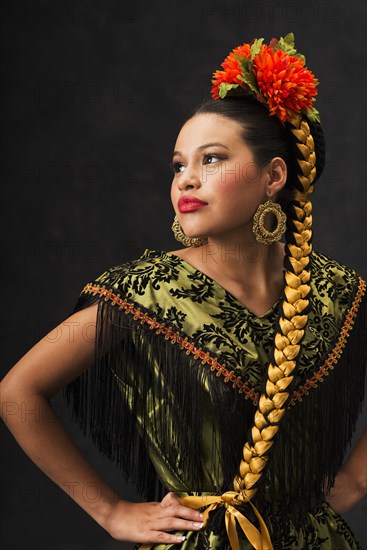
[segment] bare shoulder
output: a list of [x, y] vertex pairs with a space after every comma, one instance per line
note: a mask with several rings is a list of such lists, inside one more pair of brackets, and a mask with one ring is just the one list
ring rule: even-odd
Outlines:
[[186, 261], [191, 262], [198, 263], [202, 254], [202, 250], [201, 249], [202, 247], [195, 248], [189, 247], [190, 248], [185, 248], [167, 252], [167, 254], [172, 254], [177, 256], [181, 258]]
[[172, 254], [177, 256], [189, 264], [193, 267], [203, 272], [207, 271], [207, 275], [209, 275], [207, 262], [205, 262], [205, 256], [201, 247], [194, 248], [190, 247], [191, 248], [186, 248], [167, 252], [167, 254]]
[[172, 254], [180, 257], [184, 259], [185, 259], [186, 255], [187, 249], [180, 249], [172, 251], [167, 251], [167, 254]]
[[52, 396], [66, 384], [75, 378], [92, 365], [94, 358], [96, 334], [97, 303], [73, 314], [58, 324], [22, 356], [1, 382], [2, 393], [7, 389], [7, 393], [21, 394], [26, 388], [34, 393], [41, 394], [48, 397]]

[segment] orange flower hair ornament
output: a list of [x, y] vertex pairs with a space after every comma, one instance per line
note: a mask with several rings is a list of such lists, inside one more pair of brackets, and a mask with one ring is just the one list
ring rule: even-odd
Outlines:
[[283, 124], [292, 118], [295, 113], [305, 115], [310, 121], [320, 122], [319, 113], [312, 105], [318, 92], [316, 88], [319, 82], [314, 75], [305, 65], [305, 57], [296, 51], [294, 44], [294, 33], [290, 33], [278, 40], [273, 38], [268, 45], [263, 44], [264, 38], [255, 39], [249, 44], [245, 43], [233, 49], [220, 66], [225, 70], [218, 70], [213, 73], [211, 96], [216, 99], [223, 98], [227, 95], [242, 93], [252, 96], [269, 108], [269, 115], [275, 115]]

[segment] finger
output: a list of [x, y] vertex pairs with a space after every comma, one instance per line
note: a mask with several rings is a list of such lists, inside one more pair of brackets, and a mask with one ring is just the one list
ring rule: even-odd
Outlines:
[[155, 521], [154, 525], [154, 529], [161, 531], [196, 531], [200, 530], [203, 526], [203, 521], [197, 521], [187, 520], [177, 517], [167, 517]]
[[[201, 528], [203, 520], [203, 514], [197, 510], [181, 505], [177, 502], [165, 508], [160, 507], [158, 503], [148, 503], [153, 504], [145, 523], [150, 529], [169, 530], [167, 526], [172, 525], [171, 530], [179, 530], [177, 529], [191, 530]], [[170, 524], [169, 522], [174, 519], [181, 520], [181, 523]]]
[[181, 504], [178, 496], [171, 492], [166, 495], [160, 504], [163, 509], [165, 513], [162, 517], [167, 517], [167, 511], [170, 515], [182, 518], [189, 520], [200, 522], [203, 517], [203, 513], [199, 511]]
[[182, 518], [193, 521], [202, 521], [203, 517], [203, 513], [198, 510], [183, 505], [179, 503], [177, 503], [172, 509], [175, 513], [173, 514], [177, 517]]
[[179, 502], [179, 497], [173, 492], [171, 491], [165, 495], [160, 504], [163, 508], [170, 506], [175, 503]]
[[149, 537], [146, 541], [140, 541], [144, 543], [173, 544], [182, 543], [186, 539], [186, 535], [177, 535], [164, 532], [160, 531], [153, 531], [149, 533]]

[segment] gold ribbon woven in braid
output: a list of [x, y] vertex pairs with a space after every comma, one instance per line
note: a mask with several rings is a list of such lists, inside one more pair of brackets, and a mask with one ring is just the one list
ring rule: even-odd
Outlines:
[[[234, 491], [229, 491], [219, 496], [187, 496], [179, 499], [181, 504], [193, 508], [200, 508], [208, 504], [204, 512], [203, 523], [205, 528], [210, 511], [221, 506], [226, 507], [225, 520], [228, 537], [233, 550], [240, 550], [236, 526], [236, 519], [247, 538], [256, 550], [273, 550], [271, 539], [265, 522], [257, 508], [250, 501], [258, 491], [257, 486], [269, 458], [268, 453], [273, 445], [275, 436], [286, 410], [286, 403], [291, 395], [288, 389], [294, 377], [292, 374], [296, 367], [296, 360], [300, 350], [300, 345], [308, 318], [308, 314], [302, 314], [309, 304], [307, 297], [310, 291], [309, 257], [312, 249], [311, 241], [312, 231], [312, 207], [309, 197], [313, 190], [313, 182], [316, 175], [314, 143], [308, 124], [300, 115], [296, 114], [288, 120], [293, 126], [292, 132], [298, 140], [297, 145], [304, 159], [298, 161], [302, 173], [297, 176], [303, 188], [303, 192], [295, 190], [294, 199], [300, 206], [294, 206], [295, 215], [294, 224], [296, 229], [294, 236], [295, 244], [288, 243], [288, 258], [293, 271], [285, 271], [285, 299], [282, 304], [283, 314], [278, 321], [281, 331], [275, 335], [274, 365], [269, 363], [265, 394], [261, 395], [251, 431], [253, 445], [246, 442], [243, 449], [243, 459], [240, 464], [240, 475], [234, 479]], [[247, 502], [250, 504], [259, 522], [260, 531], [242, 514], [234, 506]], [[140, 550], [149, 550], [152, 545], [143, 545]]]

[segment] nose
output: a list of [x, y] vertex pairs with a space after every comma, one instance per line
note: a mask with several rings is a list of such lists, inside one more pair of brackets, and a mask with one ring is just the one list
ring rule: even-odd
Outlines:
[[201, 186], [201, 180], [195, 169], [187, 167], [186, 168], [185, 170], [182, 174], [178, 180], [178, 187], [180, 190], [184, 190], [190, 188], [196, 188]]

